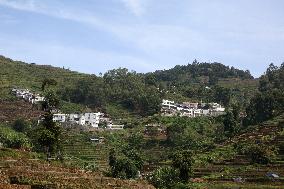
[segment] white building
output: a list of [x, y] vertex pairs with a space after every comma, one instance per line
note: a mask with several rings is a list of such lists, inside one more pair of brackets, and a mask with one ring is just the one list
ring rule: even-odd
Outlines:
[[99, 112], [97, 113], [85, 113], [85, 124], [89, 125], [93, 127], [98, 128], [100, 122], [100, 118], [102, 115], [103, 114]]
[[34, 96], [31, 101], [33, 105], [34, 104], [37, 104], [41, 102], [44, 102], [45, 100], [45, 98], [41, 96], [37, 95], [34, 95]]
[[208, 109], [202, 109], [201, 112], [202, 116], [210, 116], [210, 110]]
[[164, 100], [163, 98], [162, 104], [162, 108], [166, 108], [170, 109], [173, 108], [177, 108], [177, 107], [174, 101]]
[[62, 123], [67, 121], [67, 114], [53, 114], [53, 121], [56, 122], [61, 122]]
[[194, 116], [192, 117], [198, 117], [202, 115], [201, 113], [201, 109], [194, 109]]
[[70, 114], [69, 116], [69, 120], [68, 121], [81, 125], [85, 125], [86, 119], [85, 121], [85, 116], [81, 114]]

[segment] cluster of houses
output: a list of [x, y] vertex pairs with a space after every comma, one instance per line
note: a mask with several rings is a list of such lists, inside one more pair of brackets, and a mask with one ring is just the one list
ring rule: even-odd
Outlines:
[[27, 89], [23, 89], [13, 88], [11, 92], [14, 95], [19, 98], [21, 98], [28, 102], [29, 102], [33, 104], [38, 104], [44, 101], [44, 97], [40, 96], [39, 94], [33, 93], [29, 90]]
[[53, 115], [53, 120], [54, 122], [67, 123], [74, 123], [74, 124], [90, 126], [97, 129], [99, 128], [99, 124], [101, 123], [105, 123], [103, 127], [105, 127], [102, 129], [115, 130], [119, 130], [124, 129], [124, 125], [116, 125], [112, 123], [111, 119], [104, 116], [104, 113], [98, 112], [96, 113], [85, 113], [67, 114], [57, 113]]
[[[99, 128], [99, 124], [101, 123], [105, 123], [104, 125], [104, 129], [115, 130], [117, 130], [124, 129], [124, 125], [117, 125], [113, 124], [110, 118], [105, 117], [103, 113], [99, 112], [97, 113], [79, 113], [69, 114], [57, 113], [53, 114], [53, 120], [54, 122], [67, 123], [71, 123], [75, 124], [82, 125], [90, 126], [94, 128]], [[38, 94], [34, 93], [27, 89], [23, 89], [13, 88], [11, 91], [12, 94], [19, 98], [24, 99], [24, 100], [33, 104], [39, 104], [45, 100], [46, 99]]]
[[215, 103], [201, 103], [183, 102], [182, 104], [176, 103], [173, 101], [167, 100], [163, 100], [162, 103], [161, 114], [164, 116], [180, 116], [191, 117], [210, 116], [217, 116], [225, 114], [225, 108], [220, 105], [221, 104]]

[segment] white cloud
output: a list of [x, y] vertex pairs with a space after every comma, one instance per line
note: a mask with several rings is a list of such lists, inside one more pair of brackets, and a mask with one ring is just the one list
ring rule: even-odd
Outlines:
[[41, 2], [40, 4], [38, 0], [37, 2], [33, 0], [0, 0], [0, 5], [8, 7], [14, 9], [22, 11], [32, 12], [45, 15], [68, 20], [74, 21], [76, 22], [88, 24], [99, 27], [103, 27], [105, 24], [98, 19], [92, 14], [89, 13], [85, 11], [72, 10], [64, 8], [58, 5], [59, 6], [50, 6]]
[[15, 0], [17, 1], [9, 0], [0, 0], [0, 5], [6, 6], [11, 8], [25, 11], [37, 11], [37, 10], [34, 0], [25, 0], [19, 1]]
[[[142, 2], [143, 0], [122, 0], [122, 1], [126, 7], [127, 8], [135, 15], [137, 16], [141, 16], [145, 11], [145, 8], [143, 2]], [[145, 0], [144, 1], [145, 4]]]

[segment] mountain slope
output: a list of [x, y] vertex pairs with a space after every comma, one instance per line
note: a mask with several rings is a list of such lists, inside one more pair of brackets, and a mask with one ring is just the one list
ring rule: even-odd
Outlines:
[[74, 82], [82, 78], [90, 77], [90, 75], [80, 73], [72, 71], [65, 69], [53, 67], [48, 65], [44, 65], [28, 64], [23, 62], [10, 60], [11, 59], [0, 56], [0, 98], [6, 97], [7, 98], [10, 91], [13, 86], [28, 88], [36, 91], [40, 91], [41, 89], [42, 82], [45, 78], [49, 78], [56, 79], [59, 88], [66, 85], [73, 85]]
[[[201, 101], [199, 100], [220, 102], [227, 106], [228, 99], [224, 103], [222, 99], [225, 94], [228, 98], [230, 97], [236, 101], [244, 103], [252, 96], [257, 89], [258, 82], [250, 75], [249, 71], [244, 71], [223, 65], [219, 63], [199, 63], [195, 62], [186, 66], [177, 66], [169, 70], [159, 71], [143, 74], [128, 71], [127, 69], [117, 69], [111, 70], [104, 74], [103, 77], [75, 72], [62, 68], [58, 68], [47, 65], [28, 64], [23, 62], [16, 61], [0, 56], [0, 98], [4, 99], [11, 98], [10, 91], [13, 86], [28, 88], [35, 91], [40, 92], [43, 80], [46, 79], [55, 79], [58, 85], [54, 87], [62, 100], [86, 106], [95, 109], [107, 111], [111, 109], [111, 112], [106, 113], [125, 111], [133, 115], [153, 115], [159, 111], [159, 105], [162, 98], [166, 98], [178, 101]], [[211, 91], [206, 90], [206, 86], [211, 86]], [[113, 107], [119, 108], [113, 110]]]

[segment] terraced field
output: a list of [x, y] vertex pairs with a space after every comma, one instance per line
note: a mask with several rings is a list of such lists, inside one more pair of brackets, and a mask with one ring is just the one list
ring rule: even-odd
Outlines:
[[[42, 188], [50, 189], [61, 188], [96, 188], [100, 189], [121, 188], [130, 189], [134, 188], [141, 189], [153, 189], [154, 187], [150, 185], [143, 181], [128, 180], [124, 180], [116, 179], [105, 177], [99, 172], [86, 171], [81, 169], [68, 168], [61, 164], [57, 162], [49, 163], [43, 161], [39, 159], [29, 159], [33, 157], [28, 157], [28, 152], [23, 152], [17, 151], [16, 153], [21, 155], [17, 157], [5, 157], [0, 158], [0, 188], [33, 188], [37, 189]], [[5, 151], [10, 151], [9, 153], [14, 153], [14, 151], [9, 149], [5, 149], [1, 148], [1, 153]], [[21, 154], [26, 154], [25, 157]]]
[[[284, 123], [284, 114], [274, 120], [260, 125], [255, 127], [252, 127], [250, 131], [240, 135], [234, 138], [230, 141], [225, 143], [219, 147], [215, 151], [215, 155], [220, 159], [214, 159], [211, 164], [196, 167], [194, 171], [194, 177], [204, 179], [204, 182], [211, 186], [209, 188], [223, 188], [224, 183], [231, 184], [235, 186], [247, 188], [284, 188]], [[232, 154], [228, 153], [230, 152], [229, 148], [232, 144], [241, 142], [256, 141], [261, 140], [267, 137], [272, 139], [271, 145], [275, 145], [278, 149], [278, 153], [271, 163], [267, 165], [255, 165], [251, 164], [250, 159], [244, 155]], [[272, 179], [265, 176], [269, 173], [275, 173], [281, 177], [278, 179]], [[238, 183], [232, 181], [237, 178], [241, 178], [241, 181]], [[212, 155], [212, 152], [208, 152], [209, 153], [204, 155]]]
[[64, 137], [63, 148], [65, 160], [68, 164], [72, 166], [72, 165], [77, 166], [88, 169], [96, 169], [102, 171], [106, 171], [108, 168], [108, 154], [109, 150], [107, 145], [103, 143], [102, 144], [98, 143], [94, 143], [89, 140], [84, 134], [64, 133]]

